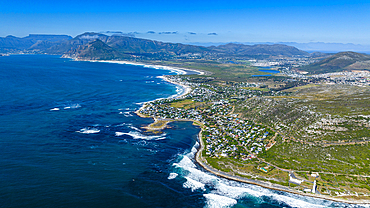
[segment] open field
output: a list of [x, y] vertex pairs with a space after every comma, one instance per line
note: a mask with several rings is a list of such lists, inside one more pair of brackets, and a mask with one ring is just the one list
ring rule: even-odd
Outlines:
[[314, 142], [318, 144], [323, 143], [340, 143], [357, 141], [357, 142], [370, 140], [370, 101], [370, 89], [367, 88], [343, 85], [312, 85], [312, 87], [306, 88], [293, 89], [295, 92], [285, 96], [278, 96], [256, 97], [245, 101], [241, 101], [237, 104], [236, 111], [245, 117], [257, 122], [263, 123], [268, 125], [283, 133], [286, 137], [292, 137], [299, 141]]
[[[210, 72], [212, 74], [205, 76], [213, 77], [215, 82], [219, 81], [226, 82], [263, 82], [268, 85], [271, 85], [271, 87], [279, 87], [279, 85], [286, 85], [282, 81], [286, 78], [278, 74], [267, 73], [259, 71], [260, 68], [252, 66], [250, 66], [250, 63], [242, 60], [240, 64], [224, 63], [220, 63], [216, 61], [204, 60], [187, 60], [185, 61], [157, 61], [152, 64], [155, 64], [179, 67], [184, 68], [193, 69]], [[268, 75], [271, 74], [271, 76], [261, 77], [252, 77], [252, 75]], [[193, 75], [192, 77], [197, 77]]]

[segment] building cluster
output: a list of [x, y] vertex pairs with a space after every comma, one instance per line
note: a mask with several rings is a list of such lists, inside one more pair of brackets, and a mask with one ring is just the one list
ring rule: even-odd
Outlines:
[[206, 155], [213, 157], [231, 157], [244, 160], [254, 158], [261, 152], [267, 150], [271, 135], [265, 128], [259, 125], [255, 125], [249, 121], [232, 116], [220, 116], [216, 114], [212, 118], [213, 122], [205, 125], [203, 135], [206, 146]]
[[360, 86], [370, 86], [370, 72], [366, 71], [357, 71], [353, 72], [345, 72], [329, 73], [316, 75], [312, 75], [313, 79], [314, 78], [324, 79], [327, 84], [344, 84]]
[[[232, 102], [235, 102], [237, 97], [241, 99], [255, 96], [259, 96], [263, 93], [272, 93], [249, 89], [258, 86], [257, 84], [241, 83], [231, 85], [219, 86], [206, 84], [202, 82], [195, 83], [187, 77], [170, 76], [165, 78], [173, 82], [180, 83], [184, 85], [192, 86], [193, 90], [188, 94], [179, 98], [173, 98], [157, 100], [148, 103], [140, 109], [140, 113], [161, 120], [191, 120], [199, 122], [203, 124], [203, 140], [206, 146], [205, 150], [206, 155], [210, 157], [230, 157], [245, 160], [254, 158], [260, 153], [267, 150], [271, 145], [272, 135], [270, 130], [263, 126], [254, 124], [250, 121], [239, 118], [237, 114], [233, 114]], [[191, 103], [196, 103], [196, 105], [189, 107], [174, 107], [173, 103], [176, 103], [182, 100], [191, 100]]]

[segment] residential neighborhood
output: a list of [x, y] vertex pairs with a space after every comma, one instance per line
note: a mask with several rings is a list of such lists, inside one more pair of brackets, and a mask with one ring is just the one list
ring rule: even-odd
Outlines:
[[273, 137], [275, 133], [266, 127], [238, 117], [238, 114], [233, 114], [234, 110], [231, 103], [236, 101], [236, 99], [243, 99], [264, 94], [276, 94], [273, 92], [265, 92], [252, 89], [259, 84], [240, 83], [236, 85], [224, 87], [204, 84], [199, 84], [192, 82], [186, 78], [181, 78], [178, 76], [167, 76], [166, 79], [170, 79], [170, 81], [193, 87], [193, 89], [189, 94], [176, 98], [162, 99], [147, 103], [138, 113], [155, 118], [157, 120], [191, 120], [202, 124], [202, 138], [206, 143], [205, 154], [210, 157], [231, 157], [235, 159], [248, 160], [246, 159], [256, 158], [258, 154], [269, 149], [274, 143]]

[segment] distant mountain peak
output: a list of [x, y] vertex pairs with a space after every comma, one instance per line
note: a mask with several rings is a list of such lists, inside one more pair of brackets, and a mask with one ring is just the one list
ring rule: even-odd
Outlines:
[[366, 61], [369, 57], [370, 56], [365, 54], [349, 51], [345, 51], [347, 52], [340, 52], [332, 56], [335, 57], [342, 59], [366, 59]]
[[97, 39], [101, 37], [107, 37], [109, 36], [100, 33], [90, 32], [86, 32], [82, 34], [75, 37], [75, 39], [79, 39], [92, 40]]
[[124, 56], [118, 52], [100, 40], [96, 39], [84, 45], [79, 46], [77, 49], [72, 50], [68, 51], [65, 55], [65, 57], [68, 57], [80, 59], [84, 59], [105, 60], [110, 60], [120, 58]]
[[4, 38], [18, 38], [12, 35], [9, 35]]

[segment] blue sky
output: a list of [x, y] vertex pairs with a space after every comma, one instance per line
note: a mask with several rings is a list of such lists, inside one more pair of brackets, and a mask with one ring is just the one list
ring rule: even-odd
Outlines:
[[[324, 42], [370, 44], [370, 1], [358, 0], [341, 0], [331, 1], [327, 0], [295, 1], [284, 0], [280, 1], [261, 0], [247, 1], [221, 1], [217, 0], [209, 1], [193, 0], [185, 1], [167, 0], [145, 1], [106, 0], [74, 1], [69, 0], [59, 1], [41, 0], [25, 1], [17, 0], [7, 1], [0, 1], [0, 36], [13, 35], [23, 37], [29, 34], [64, 34], [75, 36], [86, 31], [108, 31], [137, 32], [136, 36], [152, 39], [175, 42], [304, 42]], [[156, 33], [146, 33], [152, 31]], [[168, 34], [162, 32], [172, 32]]]

